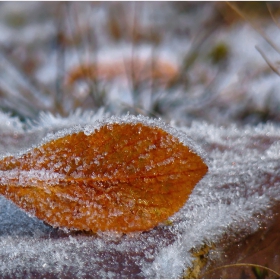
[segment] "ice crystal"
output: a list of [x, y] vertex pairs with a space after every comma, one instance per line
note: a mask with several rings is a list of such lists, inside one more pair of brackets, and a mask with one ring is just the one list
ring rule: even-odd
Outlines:
[[[190, 250], [205, 243], [216, 243], [226, 234], [228, 240], [237, 240], [256, 231], [260, 225], [260, 214], [271, 216], [271, 207], [280, 201], [280, 160], [280, 130], [279, 126], [269, 124], [265, 125], [241, 127], [234, 126], [220, 127], [196, 121], [189, 127], [173, 127], [179, 138], [181, 133], [193, 139], [192, 143], [204, 150], [209, 170], [208, 174], [197, 184], [188, 201], [179, 211], [171, 217], [169, 223], [162, 223], [150, 231], [125, 235], [116, 235], [112, 233], [100, 233], [90, 236], [81, 233], [61, 232], [46, 225], [35, 218], [27, 215], [2, 196], [0, 200], [0, 234], [0, 257], [1, 261], [0, 274], [3, 278], [17, 277], [88, 278], [177, 278], [183, 276], [183, 270], [192, 266], [192, 256]], [[81, 128], [82, 118], [94, 119], [95, 115], [86, 113], [80, 118], [70, 117], [72, 129], [67, 124], [67, 120], [49, 115], [55, 125], [46, 125], [48, 132], [55, 132], [43, 140], [47, 133], [43, 133], [40, 125], [25, 128], [22, 132], [18, 131], [17, 137], [21, 137], [26, 144], [20, 149], [2, 142], [1, 157], [9, 153], [19, 153], [41, 142]], [[16, 124], [9, 135], [10, 139], [18, 129]], [[83, 127], [90, 133], [93, 126], [89, 124]], [[103, 122], [101, 118], [97, 118], [96, 126]], [[163, 122], [149, 121], [156, 126]], [[6, 122], [6, 114], [0, 123]], [[127, 116], [127, 120], [138, 117]], [[49, 174], [40, 174], [40, 176], [49, 176]], [[143, 121], [142, 116], [137, 119]], [[110, 120], [119, 120], [115, 117]]]

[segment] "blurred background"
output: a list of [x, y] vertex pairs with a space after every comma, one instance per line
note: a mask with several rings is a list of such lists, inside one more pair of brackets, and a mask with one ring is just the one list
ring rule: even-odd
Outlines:
[[241, 125], [271, 122], [280, 123], [280, 39], [279, 2], [273, 2], [83, 2], [0, 2], [0, 110], [11, 113], [23, 120], [37, 117], [40, 111], [49, 111], [66, 117], [78, 108], [93, 110], [103, 107], [110, 113], [121, 114], [125, 112], [163, 118], [167, 121], [174, 121], [187, 125], [194, 120], [201, 120], [221, 125], [226, 125], [233, 122]]

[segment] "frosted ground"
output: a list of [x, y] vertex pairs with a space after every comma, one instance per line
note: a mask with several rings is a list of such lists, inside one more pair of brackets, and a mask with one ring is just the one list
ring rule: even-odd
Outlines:
[[[274, 209], [279, 209], [280, 191], [280, 131], [279, 127], [280, 99], [279, 91], [280, 79], [270, 68], [255, 48], [257, 44], [275, 66], [280, 54], [248, 23], [240, 22], [230, 25], [221, 25], [201, 48], [201, 55], [187, 71], [188, 85], [168, 88], [159, 84], [152, 93], [150, 82], [142, 83], [136, 98], [127, 75], [121, 75], [110, 81], [102, 81], [100, 85], [106, 89], [100, 107], [94, 104], [88, 84], [79, 80], [66, 89], [64, 81], [57, 85], [55, 80], [63, 75], [57, 69], [57, 49], [55, 41], [58, 26], [51, 16], [56, 7], [32, 2], [28, 8], [20, 3], [1, 3], [0, 16], [1, 67], [0, 78], [0, 145], [0, 156], [21, 153], [38, 143], [50, 133], [72, 128], [76, 124], [89, 125], [115, 114], [123, 115], [136, 105], [142, 114], [149, 112], [162, 117], [164, 121], [184, 133], [186, 139], [192, 139], [197, 150], [204, 152], [209, 169], [208, 173], [196, 186], [189, 200], [180, 211], [170, 218], [168, 225], [162, 224], [147, 232], [119, 236], [109, 233], [91, 235], [54, 229], [35, 218], [26, 214], [4, 198], [0, 197], [0, 275], [4, 278], [43, 278], [175, 278], [182, 277], [186, 269], [193, 266], [194, 257], [191, 249], [219, 243], [225, 236], [228, 244], [235, 244], [264, 227], [268, 227], [277, 214]], [[95, 39], [87, 37], [84, 31], [81, 44], [66, 45], [64, 72], [68, 72], [82, 61], [119, 61], [132, 55], [148, 60], [156, 54], [160, 59], [166, 61], [179, 71], [185, 53], [191, 53], [197, 39], [195, 35], [203, 30], [213, 15], [213, 7], [205, 6], [188, 14], [180, 13], [169, 4], [152, 3], [140, 6], [138, 18], [143, 30], [156, 23], [161, 35], [160, 43], [155, 44], [144, 40], [132, 47], [129, 37], [116, 42], [104, 31], [110, 14], [108, 6], [90, 7], [76, 4], [70, 15], [73, 25], [76, 10], [80, 27], [73, 33], [94, 28]], [[211, 64], [207, 58], [208, 50], [223, 41], [229, 46], [230, 56], [221, 64]], [[280, 46], [280, 31], [271, 19], [260, 23], [262, 27], [275, 44]], [[211, 262], [225, 257], [222, 250], [211, 249], [209, 255]], [[136, 9], [128, 5], [125, 9], [130, 16]], [[55, 94], [57, 86], [64, 91], [61, 95]], [[18, 15], [22, 16], [22, 24], [15, 21]], [[57, 105], [57, 101], [64, 101], [61, 109]], [[23, 67], [34, 63], [34, 68]], [[157, 13], [159, 4], [161, 13]], [[66, 116], [60, 118], [57, 113]]]

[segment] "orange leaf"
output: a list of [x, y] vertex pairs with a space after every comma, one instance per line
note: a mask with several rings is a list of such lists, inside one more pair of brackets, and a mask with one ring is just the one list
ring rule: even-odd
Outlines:
[[28, 212], [34, 215], [55, 227], [64, 227], [81, 230], [90, 230], [94, 232], [110, 230], [121, 232], [141, 231], [150, 229], [162, 222], [181, 208], [185, 203], [189, 195], [196, 184], [207, 172], [207, 167], [199, 156], [193, 152], [176, 138], [161, 128], [140, 123], [107, 123], [91, 133], [80, 131], [52, 140], [17, 157], [8, 156], [0, 161], [0, 193]]
[[117, 78], [124, 78], [133, 76], [137, 84], [142, 83], [146, 81], [153, 80], [160, 84], [164, 87], [168, 85], [177, 78], [178, 74], [178, 70], [176, 66], [169, 62], [163, 59], [148, 60], [138, 59], [137, 58], [129, 59], [122, 60], [116, 60], [109, 63], [103, 62], [101, 61], [97, 64], [92, 63], [84, 64], [77, 66], [70, 70], [67, 76], [67, 84], [72, 85], [79, 80], [98, 79], [104, 80], [108, 82], [113, 80]]

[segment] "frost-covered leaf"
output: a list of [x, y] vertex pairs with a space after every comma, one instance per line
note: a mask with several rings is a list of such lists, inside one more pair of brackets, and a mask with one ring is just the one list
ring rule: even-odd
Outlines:
[[155, 124], [151, 126], [141, 122], [124, 122], [120, 120], [116, 122], [111, 120], [104, 123], [98, 128], [90, 126], [81, 129], [71, 130], [67, 133], [49, 138], [42, 144], [17, 157], [10, 156], [3, 159], [0, 163], [0, 193], [28, 212], [34, 214], [39, 218], [56, 227], [63, 227], [81, 230], [90, 230], [94, 232], [111, 230], [121, 232], [142, 231], [152, 228], [179, 210], [185, 203], [189, 195], [194, 187], [207, 171], [207, 167], [200, 157], [174, 136]]

